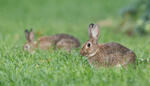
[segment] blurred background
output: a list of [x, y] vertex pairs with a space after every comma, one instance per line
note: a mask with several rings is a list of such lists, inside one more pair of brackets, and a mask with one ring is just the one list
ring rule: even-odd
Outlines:
[[[67, 33], [76, 37], [83, 43], [87, 40], [88, 40], [88, 32], [87, 34], [88, 27], [90, 23], [95, 23], [99, 25], [100, 29], [100, 34], [99, 41], [100, 43], [107, 42], [112, 42], [110, 41], [118, 42], [125, 45], [125, 46], [129, 47], [133, 50], [136, 50], [137, 54], [142, 51], [139, 50], [144, 48], [147, 53], [150, 51], [149, 48], [150, 46], [148, 45], [149, 41], [150, 24], [149, 19], [149, 9], [150, 5], [149, 4], [149, 0], [113, 0], [115, 1], [109, 0], [92, 0], [94, 1], [88, 0], [77, 0], [73, 1], [67, 0], [32, 0], [0, 0], [0, 43], [4, 44], [8, 46], [15, 46], [22, 47], [25, 41], [24, 32], [25, 29], [28, 29], [33, 28], [33, 29], [35, 33], [35, 39], [38, 37], [45, 35], [52, 35], [58, 33]], [[139, 48], [138, 50], [135, 48]], [[137, 43], [137, 45], [134, 44]]]
[[[24, 41], [24, 30], [27, 29], [33, 28], [35, 32], [36, 37], [43, 35], [51, 35], [57, 33], [68, 33], [73, 35], [83, 40], [88, 37], [87, 31], [89, 23], [94, 23], [101, 24], [100, 27], [103, 26], [109, 26], [109, 28], [114, 28], [118, 22], [119, 21], [120, 13], [121, 8], [127, 5], [129, 5], [127, 4], [134, 1], [130, 0], [123, 0], [125, 1], [120, 0], [116, 0], [114, 1], [110, 0], [104, 1], [106, 0], [93, 0], [95, 1], [87, 0], [77, 0], [73, 1], [67, 0], [39, 0], [0, 0], [0, 36], [1, 38], [5, 38], [6, 36], [10, 36], [15, 38], [13, 38], [16, 42], [17, 40], [21, 41]], [[108, 32], [109, 34], [109, 29]]]

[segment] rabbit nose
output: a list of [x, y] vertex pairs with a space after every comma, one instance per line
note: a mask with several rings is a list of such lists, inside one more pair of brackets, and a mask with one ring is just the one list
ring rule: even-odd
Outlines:
[[84, 51], [80, 51], [80, 55], [84, 56], [88, 53]]
[[80, 55], [82, 55], [83, 57], [84, 54], [82, 50], [80, 51]]
[[81, 50], [80, 52], [81, 56], [83, 52]]

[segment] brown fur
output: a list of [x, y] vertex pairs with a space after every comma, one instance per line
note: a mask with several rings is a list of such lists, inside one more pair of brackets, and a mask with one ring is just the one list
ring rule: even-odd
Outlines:
[[[59, 49], [65, 49], [66, 51], [70, 51], [72, 49], [80, 47], [80, 42], [74, 37], [70, 35], [66, 34], [58, 34], [50, 36], [45, 36], [38, 38], [38, 40], [34, 42], [33, 43], [33, 38], [32, 40], [28, 38], [31, 36], [29, 35], [28, 37], [28, 34], [31, 34], [29, 33], [27, 33], [26, 40], [27, 38], [27, 42], [24, 46], [24, 50], [26, 50], [30, 52], [33, 52], [34, 49], [37, 48], [44, 50], [46, 50], [50, 48]], [[25, 48], [28, 44], [30, 47], [30, 49], [25, 49]], [[29, 41], [30, 40], [32, 41]]]
[[77, 39], [70, 35], [66, 34], [58, 34], [51, 36], [47, 36], [38, 38], [39, 48], [42, 49], [48, 49], [48, 48], [53, 46], [55, 49], [58, 48], [63, 48], [69, 50], [72, 48], [80, 47], [80, 43]]
[[[97, 39], [97, 38], [93, 38], [92, 33], [93, 32], [89, 32], [90, 38], [83, 46], [80, 52], [82, 54], [80, 55], [86, 56], [90, 64], [97, 68], [97, 67], [104, 66], [115, 66], [120, 65], [125, 66], [130, 63], [134, 63], [136, 59], [136, 55], [130, 50], [122, 45], [121, 45], [117, 43], [112, 42], [110, 43], [98, 44]], [[94, 26], [91, 28], [89, 29], [92, 29], [96, 31], [98, 31], [98, 27], [95, 24], [95, 28]], [[98, 38], [98, 36], [99, 32], [95, 33], [97, 33], [93, 36], [97, 35]], [[89, 44], [92, 46], [88, 47], [88, 45]], [[95, 30], [96, 28], [97, 30]]]

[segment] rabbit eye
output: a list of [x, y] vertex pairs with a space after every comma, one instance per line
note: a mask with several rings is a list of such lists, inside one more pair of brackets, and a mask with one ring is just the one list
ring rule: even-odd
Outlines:
[[91, 43], [88, 43], [87, 46], [88, 48], [91, 47]]
[[31, 46], [27, 45], [26, 44], [25, 49], [29, 49], [30, 47]]

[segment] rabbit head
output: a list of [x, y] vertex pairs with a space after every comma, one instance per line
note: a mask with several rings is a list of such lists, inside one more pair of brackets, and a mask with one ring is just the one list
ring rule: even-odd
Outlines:
[[35, 46], [34, 41], [33, 42], [34, 36], [33, 30], [32, 28], [29, 32], [26, 28], [25, 32], [26, 44], [25, 42], [23, 49], [24, 47], [24, 51], [31, 52], [34, 50]]
[[84, 43], [80, 51], [80, 54], [87, 57], [91, 57], [91, 56], [95, 55], [98, 49], [98, 39], [99, 33], [98, 26], [95, 24], [90, 24], [88, 29], [88, 33], [89, 39], [86, 43]]

